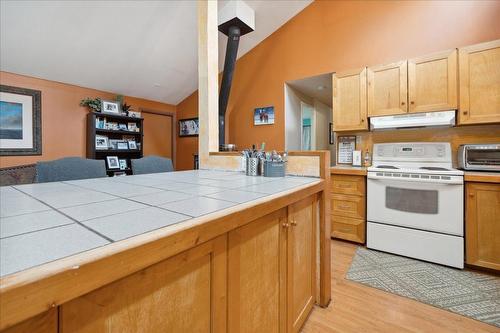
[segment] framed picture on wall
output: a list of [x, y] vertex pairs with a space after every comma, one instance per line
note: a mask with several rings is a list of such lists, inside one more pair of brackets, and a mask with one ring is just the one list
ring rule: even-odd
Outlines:
[[183, 119], [179, 120], [179, 137], [198, 136], [199, 134], [199, 119], [197, 118], [191, 118], [187, 119]]
[[41, 155], [42, 151], [41, 118], [41, 92], [36, 90], [0, 85], [0, 156], [33, 155]]
[[254, 109], [254, 125], [269, 125], [274, 124], [275, 120], [275, 117], [274, 106], [268, 106], [270, 107], [266, 107], [258, 108]]

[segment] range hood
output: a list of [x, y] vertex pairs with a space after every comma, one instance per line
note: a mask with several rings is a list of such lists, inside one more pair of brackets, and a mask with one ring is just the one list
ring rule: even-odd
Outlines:
[[406, 128], [414, 128], [443, 126], [450, 127], [455, 126], [455, 110], [448, 111], [435, 112], [423, 113], [416, 113], [392, 116], [370, 117], [370, 126], [371, 130], [397, 129]]

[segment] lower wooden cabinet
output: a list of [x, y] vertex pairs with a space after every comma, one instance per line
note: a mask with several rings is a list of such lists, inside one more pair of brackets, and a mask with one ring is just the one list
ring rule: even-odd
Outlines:
[[316, 229], [316, 204], [315, 195], [290, 206], [287, 212], [283, 209], [230, 232], [228, 238], [228, 332], [299, 332], [315, 302], [316, 253], [315, 249]]
[[465, 229], [466, 233], [465, 237], [466, 245], [466, 263], [472, 265], [483, 267], [491, 269], [500, 270], [500, 184], [467, 182], [466, 185], [466, 220]]
[[253, 221], [216, 238], [68, 302], [53, 309], [1, 332], [16, 333], [26, 332], [45, 333], [186, 332], [287, 332], [299, 332], [316, 300], [316, 273], [317, 257], [316, 246], [318, 215], [318, 202], [316, 194]]
[[229, 233], [228, 238], [228, 332], [285, 332], [285, 323], [282, 319], [286, 309], [286, 230], [286, 208], [258, 219]]
[[359, 175], [342, 175], [332, 174], [331, 181], [331, 236], [337, 238], [364, 244], [366, 239], [366, 177]]
[[226, 237], [222, 236], [94, 291], [64, 304], [60, 308], [59, 323], [61, 332], [65, 333], [144, 332], [225, 332], [226, 325]]
[[287, 245], [287, 270], [288, 274], [287, 278], [288, 332], [299, 332], [315, 302], [316, 248], [316, 214], [317, 214], [315, 197], [313, 196], [294, 204], [289, 207], [289, 221]]

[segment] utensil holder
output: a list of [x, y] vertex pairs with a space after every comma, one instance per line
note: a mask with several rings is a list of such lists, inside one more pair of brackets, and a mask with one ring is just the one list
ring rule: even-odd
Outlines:
[[254, 157], [249, 157], [251, 158], [247, 158], [247, 164], [246, 171], [246, 175], [251, 176], [258, 176], [259, 166], [259, 159]]
[[264, 167], [264, 177], [285, 177], [286, 169], [286, 162], [266, 161], [265, 160]]

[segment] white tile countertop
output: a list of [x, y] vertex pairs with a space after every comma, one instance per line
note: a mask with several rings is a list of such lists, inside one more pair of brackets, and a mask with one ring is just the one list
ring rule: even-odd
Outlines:
[[272, 195], [306, 185], [320, 182], [319, 178], [301, 177], [269, 178], [261, 177], [250, 177], [238, 172], [203, 170], [187, 171], [71, 181], [0, 187], [0, 276], [4, 276], [36, 266], [161, 228]]

